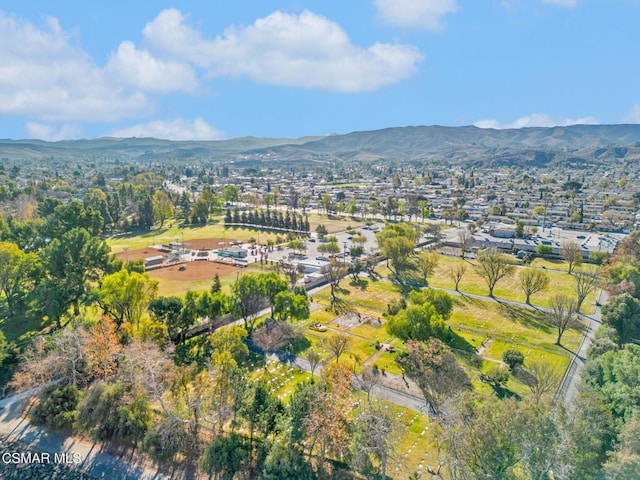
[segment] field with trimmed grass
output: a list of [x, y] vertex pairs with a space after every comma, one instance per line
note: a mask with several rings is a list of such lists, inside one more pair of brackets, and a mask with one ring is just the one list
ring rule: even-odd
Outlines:
[[[458, 289], [462, 292], [479, 295], [488, 295], [488, 288], [485, 282], [475, 271], [473, 267], [476, 260], [463, 260], [456, 257], [440, 256], [438, 266], [429, 280], [430, 286], [452, 290], [456, 287], [448, 272], [456, 265], [464, 263], [467, 267], [466, 272], [461, 281]], [[575, 281], [573, 276], [566, 273], [551, 270], [547, 268], [546, 271], [549, 277], [550, 283], [549, 288], [545, 291], [532, 296], [531, 301], [532, 305], [548, 307], [552, 296], [559, 292], [568, 296], [575, 295], [574, 290]], [[517, 266], [514, 274], [499, 281], [493, 291], [496, 298], [524, 303], [526, 297], [519, 286], [518, 274], [525, 268], [541, 268], [542, 264], [534, 263], [533, 267], [527, 267]], [[593, 313], [595, 308], [594, 303], [598, 294], [598, 290], [590, 294], [584, 302], [582, 307], [584, 313]], [[558, 266], [566, 270], [566, 262], [562, 262]]]
[[309, 213], [308, 216], [311, 232], [315, 232], [317, 226], [321, 224], [325, 226], [330, 234], [346, 230], [349, 228], [357, 228], [366, 224], [361, 219], [357, 219], [346, 216], [340, 216], [334, 215], [328, 216], [323, 214], [313, 213]]

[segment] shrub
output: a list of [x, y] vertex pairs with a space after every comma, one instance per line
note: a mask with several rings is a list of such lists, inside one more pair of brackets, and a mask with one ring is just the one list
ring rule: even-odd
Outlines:
[[524, 364], [524, 356], [520, 351], [513, 349], [509, 349], [504, 352], [502, 358], [504, 363], [508, 365], [510, 370], [513, 371], [517, 367]]
[[75, 385], [68, 385], [63, 387], [59, 387], [55, 384], [50, 384], [45, 386], [38, 396], [39, 402], [33, 409], [31, 413], [31, 419], [34, 424], [47, 426], [52, 429], [58, 430], [70, 427], [73, 423], [76, 417], [76, 409], [79, 399], [79, 391]]

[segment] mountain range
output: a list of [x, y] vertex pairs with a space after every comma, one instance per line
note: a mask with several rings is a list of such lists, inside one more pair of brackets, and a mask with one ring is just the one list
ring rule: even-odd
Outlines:
[[621, 124], [617, 125], [577, 125], [562, 127], [539, 127], [515, 129], [485, 129], [472, 126], [451, 127], [433, 126], [394, 127], [385, 129], [319, 137], [285, 138], [244, 137], [217, 141], [174, 141], [149, 138], [105, 138], [51, 142], [36, 140], [0, 140], [0, 159], [21, 159], [38, 160], [74, 158], [122, 158], [146, 160], [195, 160], [232, 161], [239, 164], [256, 164], [263, 161], [289, 163], [357, 161], [375, 162], [384, 161], [430, 161], [469, 165], [506, 165], [513, 164], [543, 166], [552, 163], [602, 163], [613, 160], [640, 161], [640, 124]]

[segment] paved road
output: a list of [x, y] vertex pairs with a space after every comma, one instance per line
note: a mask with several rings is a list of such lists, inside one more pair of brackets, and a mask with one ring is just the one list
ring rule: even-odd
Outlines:
[[586, 361], [587, 352], [595, 336], [595, 332], [601, 324], [601, 307], [598, 305], [605, 305], [608, 301], [608, 296], [606, 291], [602, 290], [599, 295], [595, 313], [591, 315], [581, 315], [588, 323], [587, 329], [580, 347], [571, 362], [566, 372], [556, 396], [556, 400], [560, 400], [566, 407], [571, 408], [573, 405], [581, 384], [581, 377]]
[[[40, 390], [36, 388], [2, 400], [0, 404], [0, 436], [24, 446], [24, 453], [31, 452], [66, 453], [70, 454], [70, 458], [78, 458], [77, 465], [81, 470], [98, 478], [133, 480], [169, 479], [171, 475], [165, 475], [153, 468], [136, 463], [135, 459], [129, 458], [125, 460], [103, 452], [98, 444], [73, 437], [67, 437], [30, 424], [23, 416], [23, 411], [27, 408], [30, 397], [36, 394]], [[0, 462], [0, 470], [3, 468]]]

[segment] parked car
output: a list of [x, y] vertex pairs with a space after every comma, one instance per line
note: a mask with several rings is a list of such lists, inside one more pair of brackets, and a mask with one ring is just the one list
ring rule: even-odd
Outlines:
[[327, 327], [324, 325], [320, 323], [315, 323], [309, 326], [310, 329], [316, 331], [321, 332], [325, 332], [327, 331]]

